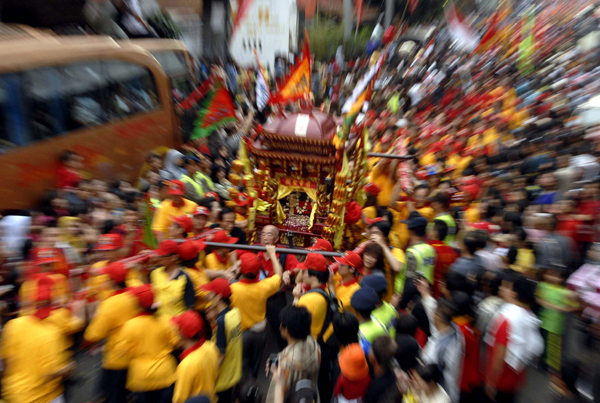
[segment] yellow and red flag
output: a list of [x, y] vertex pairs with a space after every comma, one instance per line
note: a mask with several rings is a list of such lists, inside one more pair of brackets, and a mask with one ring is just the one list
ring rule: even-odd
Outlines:
[[301, 62], [296, 65], [284, 84], [282, 86], [278, 93], [271, 96], [270, 104], [281, 104], [296, 101], [302, 99], [310, 99], [311, 83], [311, 77], [312, 63], [307, 33], [305, 30], [305, 42], [303, 52], [303, 58]]

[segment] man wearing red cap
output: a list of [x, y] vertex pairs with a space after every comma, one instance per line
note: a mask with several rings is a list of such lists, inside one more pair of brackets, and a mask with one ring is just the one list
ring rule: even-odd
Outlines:
[[189, 398], [200, 395], [204, 395], [213, 400], [215, 396], [215, 387], [219, 371], [219, 351], [214, 342], [206, 340], [206, 326], [201, 316], [193, 311], [188, 311], [171, 319], [177, 327], [184, 351], [179, 357], [181, 361], [176, 370], [176, 379], [173, 397], [173, 403], [182, 403], [187, 402]]
[[[282, 283], [283, 273], [275, 252], [275, 246], [267, 245], [267, 255], [272, 263], [275, 274], [269, 278], [259, 279], [261, 269], [260, 261], [254, 253], [245, 253], [239, 257], [241, 277], [240, 281], [231, 285], [231, 305], [239, 309], [241, 316], [241, 329], [243, 333], [243, 362], [244, 372], [252, 374], [255, 379], [258, 374], [259, 366], [266, 340], [265, 331], [267, 322], [266, 321], [267, 299], [279, 291]], [[287, 281], [289, 284], [289, 271], [287, 277]]]
[[193, 283], [189, 276], [185, 273], [180, 264], [181, 260], [179, 254], [179, 245], [175, 240], [163, 240], [156, 252], [160, 259], [161, 267], [155, 269], [150, 273], [150, 278], [155, 294], [156, 300], [160, 302], [158, 310], [159, 315], [169, 318], [181, 314], [189, 309], [193, 309], [196, 303], [196, 298]]
[[139, 313], [135, 297], [126, 291], [125, 283], [127, 271], [121, 263], [111, 263], [103, 269], [101, 273], [107, 275], [110, 279], [110, 286], [115, 290], [112, 295], [101, 302], [84, 334], [84, 340], [94, 343], [104, 340], [101, 383], [101, 389], [108, 403], [126, 403], [126, 389], [127, 371], [128, 361], [117, 348], [123, 340], [121, 330], [123, 325]]
[[[277, 292], [268, 299], [266, 304], [266, 319], [272, 333], [275, 337], [279, 351], [286, 347], [286, 343], [280, 333], [280, 322], [279, 318], [281, 310], [287, 305], [287, 300], [284, 292]], [[268, 225], [262, 228], [260, 236], [260, 245], [267, 247], [271, 245], [274, 246], [278, 243], [279, 237], [279, 229], [273, 225]], [[259, 279], [262, 280], [275, 274], [274, 265], [275, 259], [271, 259], [268, 254], [261, 252], [257, 253], [260, 264], [260, 268]], [[292, 254], [280, 253], [276, 253], [276, 259], [284, 272], [291, 272], [297, 267], [299, 263], [296, 257]]]
[[120, 349], [128, 361], [127, 382], [126, 386], [128, 390], [136, 395], [136, 401], [143, 402], [171, 402], [177, 362], [171, 354], [179, 341], [176, 332], [168, 322], [158, 316], [154, 304], [154, 293], [149, 283], [130, 289], [130, 293], [134, 295], [141, 313], [124, 324], [121, 331], [123, 339]]
[[96, 247], [93, 249], [97, 253], [100, 260], [93, 264], [89, 270], [92, 275], [86, 282], [87, 293], [86, 294], [89, 302], [97, 301], [101, 302], [113, 294], [113, 290], [111, 290], [108, 283], [109, 279], [104, 275], [98, 272], [111, 263], [119, 259], [119, 252], [123, 246], [123, 237], [119, 234], [104, 234], [99, 237]]
[[5, 365], [2, 382], [3, 399], [8, 402], [33, 403], [40, 402], [65, 403], [61, 381], [67, 375], [75, 368], [71, 362], [65, 362], [65, 353], [66, 345], [63, 337], [55, 325], [45, 321], [52, 311], [51, 302], [51, 292], [52, 280], [46, 276], [41, 280], [36, 294], [33, 314], [10, 320], [3, 329], [0, 341], [0, 355]]
[[34, 263], [35, 267], [22, 285], [19, 290], [19, 301], [21, 305], [21, 309], [20, 316], [28, 315], [32, 313], [32, 309], [37, 292], [40, 277], [49, 277], [52, 281], [51, 289], [53, 297], [57, 303], [67, 303], [70, 299], [70, 289], [68, 280], [64, 275], [52, 272], [54, 265], [60, 262], [60, 250], [57, 248], [46, 248], [42, 249], [37, 249]]
[[152, 223], [152, 229], [158, 241], [162, 241], [166, 238], [168, 229], [174, 217], [192, 213], [196, 209], [197, 204], [189, 200], [183, 198], [185, 191], [185, 187], [184, 183], [178, 180], [168, 181], [167, 188], [168, 186], [168, 198], [161, 203], [159, 208], [156, 211]]
[[185, 267], [184, 271], [190, 278], [193, 284], [196, 296], [196, 301], [195, 310], [204, 311], [208, 306], [202, 298], [204, 294], [201, 290], [201, 286], [210, 282], [210, 280], [202, 267], [202, 262], [204, 253], [205, 245], [202, 240], [192, 240], [190, 239], [178, 245], [178, 253], [180, 257], [182, 265]]
[[334, 277], [334, 286], [335, 294], [340, 303], [345, 310], [353, 311], [350, 305], [350, 301], [353, 295], [360, 287], [358, 280], [359, 273], [362, 268], [362, 257], [353, 251], [347, 251], [343, 257], [334, 257], [335, 261], [339, 263], [338, 271]]
[[327, 262], [323, 255], [316, 253], [309, 253], [306, 258], [305, 262], [299, 265], [297, 268], [304, 272], [304, 283], [311, 287], [309, 291], [304, 291], [303, 284], [297, 284], [293, 292], [295, 305], [305, 307], [311, 314], [311, 333], [313, 337], [318, 343], [321, 348], [321, 362], [318, 386], [322, 401], [328, 401], [331, 397], [333, 391], [330, 367], [331, 364], [337, 354], [327, 343], [333, 331], [332, 322], [333, 313], [330, 307], [334, 302], [327, 288], [330, 273], [328, 269]]
[[180, 215], [182, 216], [172, 217], [172, 221], [169, 230], [168, 238], [182, 240], [188, 238], [193, 232], [194, 228], [194, 224], [191, 217], [187, 215]]
[[236, 214], [235, 215], [235, 227], [239, 228], [245, 232], [248, 227], [248, 217], [247, 215], [248, 211], [248, 207], [250, 200], [249, 196], [245, 193], [239, 192], [236, 196], [234, 201], [235, 205], [234, 209]]
[[234, 249], [234, 245], [238, 240], [237, 238], [229, 237], [225, 231], [218, 231], [213, 236], [211, 242], [231, 244], [231, 248], [223, 247], [213, 248], [213, 252], [206, 256], [204, 260], [205, 274], [211, 278], [224, 277], [231, 279], [233, 278], [229, 270], [234, 265], [236, 254], [230, 252]]
[[202, 206], [198, 206], [192, 214], [193, 224], [194, 224], [193, 231], [194, 235], [199, 235], [204, 231], [209, 218], [210, 212], [207, 207]]
[[213, 338], [220, 352], [220, 365], [219, 374], [215, 388], [218, 397], [218, 401], [224, 403], [234, 402], [235, 400], [233, 393], [235, 387], [241, 378], [242, 372], [242, 349], [243, 344], [241, 330], [241, 315], [239, 310], [231, 305], [230, 299], [231, 295], [231, 289], [227, 280], [223, 278], [219, 278], [212, 281], [202, 287], [204, 291], [209, 292], [207, 297], [211, 304], [208, 310], [208, 315], [214, 318], [215, 326], [215, 330], [213, 334]]

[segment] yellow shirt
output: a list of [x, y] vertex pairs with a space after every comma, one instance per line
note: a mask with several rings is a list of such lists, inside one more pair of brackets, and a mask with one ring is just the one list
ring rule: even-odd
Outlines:
[[160, 208], [157, 209], [154, 215], [152, 223], [152, 231], [166, 232], [172, 221], [171, 216], [175, 217], [187, 214], [191, 214], [197, 207], [196, 203], [186, 199], [183, 199], [183, 205], [180, 207], [174, 207], [173, 202], [169, 199], [162, 201]]
[[434, 164], [437, 162], [437, 158], [435, 154], [436, 153], [428, 153], [420, 157], [419, 162], [420, 166], [423, 167]]
[[246, 282], [243, 279], [238, 282], [231, 284], [231, 305], [239, 309], [241, 316], [241, 330], [245, 331], [262, 321], [265, 320], [266, 310], [266, 300], [273, 295], [279, 290], [281, 283], [281, 279], [279, 275], [272, 276], [261, 281], [252, 283]]
[[336, 273], [334, 277], [334, 288], [336, 297], [342, 306], [343, 309], [355, 313], [350, 304], [350, 301], [353, 295], [361, 287], [358, 283], [357, 278], [345, 284], [343, 283], [340, 275]]
[[[19, 290], [19, 298], [22, 308], [19, 316], [30, 315], [34, 313], [33, 306], [33, 302], [37, 293], [37, 286], [38, 280], [34, 279], [32, 280], [28, 280], [23, 283]], [[71, 300], [68, 281], [65, 276], [61, 274], [54, 273], [47, 276], [54, 282], [51, 289], [51, 295], [54, 301], [58, 303], [65, 303]]]
[[530, 276], [535, 274], [535, 256], [533, 250], [524, 248], [518, 248], [515, 264], [511, 265], [511, 269]]
[[52, 311], [49, 317], [43, 320], [44, 322], [52, 324], [56, 327], [66, 347], [63, 353], [63, 361], [65, 365], [72, 361], [72, 353], [70, 349], [73, 343], [71, 336], [84, 328], [85, 324], [83, 320], [73, 315], [69, 309], [65, 308], [60, 308]]
[[400, 202], [397, 205], [396, 209], [388, 209], [391, 211], [393, 218], [393, 226], [392, 226], [389, 234], [388, 239], [390, 245], [396, 248], [405, 249], [408, 242], [409, 237], [409, 233], [406, 225], [400, 221], [407, 219], [409, 214], [406, 203]]
[[471, 156], [467, 156], [460, 159], [457, 164], [455, 169], [452, 174], [452, 179], [456, 179], [462, 176], [463, 171], [468, 167], [471, 162], [472, 158]]
[[308, 292], [301, 296], [296, 305], [305, 307], [310, 312], [312, 317], [311, 328], [311, 335], [317, 340], [321, 332], [326, 316], [328, 307], [326, 299], [323, 296], [316, 292]]
[[138, 306], [135, 296], [125, 292], [112, 296], [101, 302], [97, 309], [94, 317], [87, 328], [84, 334], [84, 338], [91, 342], [97, 342], [105, 338], [103, 350], [103, 359], [102, 368], [110, 370], [122, 370], [127, 368], [128, 362], [119, 350], [119, 346], [123, 343], [123, 339], [121, 330], [123, 325], [138, 314]]
[[49, 402], [58, 397], [63, 393], [61, 378], [48, 379], [48, 375], [55, 373], [64, 366], [63, 358], [66, 347], [61, 341], [58, 329], [53, 324], [42, 321], [32, 316], [25, 316], [8, 321], [2, 332], [0, 343], [0, 354], [5, 366], [2, 381], [2, 397], [8, 403], [42, 403]]
[[184, 403], [188, 398], [202, 394], [213, 400], [215, 396], [215, 387], [218, 375], [218, 364], [220, 356], [219, 351], [214, 342], [210, 341], [206, 341], [202, 346], [185, 357], [178, 366], [176, 372], [176, 378], [173, 399], [173, 403]]
[[174, 327], [169, 323], [167, 318], [143, 314], [130, 320], [123, 325], [122, 332], [123, 341], [122, 352], [129, 362], [127, 377], [127, 389], [133, 392], [142, 392], [162, 389], [171, 386], [175, 381], [175, 374], [177, 363], [171, 353], [179, 341], [179, 337], [175, 332]]
[[[96, 301], [103, 301], [114, 294], [114, 290], [111, 286], [109, 275], [100, 274], [90, 278], [86, 281], [87, 297]], [[127, 287], [132, 288], [143, 285], [144, 281], [142, 273], [134, 269], [132, 269], [127, 271], [126, 281], [125, 282]], [[90, 270], [97, 270], [105, 267], [111, 262], [107, 260], [97, 262], [90, 267]]]
[[[385, 259], [384, 258], [385, 266], [385, 271], [388, 288], [383, 298], [384, 302], [390, 302], [391, 299], [394, 292], [394, 288], [395, 278], [397, 273], [393, 271]], [[394, 257], [403, 265], [405, 262], [405, 254], [401, 249], [397, 248], [392, 248], [391, 251]]]
[[202, 269], [203, 268], [198, 268], [199, 262], [196, 265], [197, 269], [193, 269], [187, 268], [183, 270], [190, 278], [193, 284], [196, 297], [196, 302], [195, 309], [203, 311], [207, 308], [210, 304], [206, 302], [201, 299], [206, 293], [202, 290], [201, 291], [201, 286], [209, 283], [210, 279], [206, 275]]
[[204, 260], [204, 266], [206, 269], [215, 270], [226, 270], [230, 267], [230, 263], [229, 254], [227, 254], [227, 258], [223, 264], [216, 255], [216, 252], [213, 252], [206, 256]]
[[371, 171], [371, 174], [369, 178], [369, 181], [377, 185], [381, 190], [377, 197], [378, 204], [381, 206], [388, 206], [391, 194], [395, 184], [389, 178], [387, 172], [383, 172], [382, 166], [383, 162], [378, 163], [380, 164], [375, 165]]
[[216, 316], [216, 328], [213, 334], [213, 340], [224, 358], [219, 369], [219, 373], [215, 387], [215, 392], [220, 392], [228, 389], [236, 385], [241, 378], [242, 372], [242, 356], [243, 344], [241, 328], [241, 318], [240, 311], [234, 307], [223, 311]]
[[468, 222], [472, 224], [480, 221], [479, 204], [477, 203], [472, 203], [469, 207], [464, 213], [464, 216], [467, 221]]
[[[165, 267], [161, 267], [151, 271], [150, 278], [155, 297], [155, 301], [161, 301], [158, 310], [158, 314], [170, 318], [184, 313], [188, 308], [185, 299], [186, 287], [190, 287], [189, 292], [191, 297], [193, 290], [193, 283], [190, 277], [190, 284], [188, 285], [188, 277], [183, 270], [174, 278], [170, 280], [170, 275], [165, 271]], [[192, 300], [190, 306], [194, 305]]]
[[425, 217], [428, 221], [432, 221], [434, 219], [435, 215], [435, 213], [432, 207], [427, 206], [419, 209], [417, 209], [417, 211], [421, 216]]

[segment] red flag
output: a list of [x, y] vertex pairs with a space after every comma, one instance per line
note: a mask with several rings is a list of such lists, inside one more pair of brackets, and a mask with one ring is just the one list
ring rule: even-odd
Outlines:
[[411, 15], [413, 14], [417, 7], [419, 2], [419, 0], [409, 0], [409, 11]]
[[479, 45], [477, 47], [474, 51], [484, 51], [489, 48], [490, 45], [493, 45], [495, 36], [498, 32], [499, 17], [499, 13], [495, 12], [493, 16], [491, 17], [491, 21], [488, 29], [480, 41]]
[[241, 22], [247, 13], [253, 0], [238, 0], [238, 9], [235, 18], [234, 25], [231, 32], [231, 36], [232, 38], [234, 34], [241, 23]]
[[270, 102], [270, 104], [278, 104], [290, 102], [308, 98], [311, 90], [311, 79], [312, 61], [307, 31], [305, 29], [305, 42], [303, 48], [303, 59], [295, 65], [292, 72], [288, 77], [284, 84], [280, 88], [282, 89], [276, 94], [272, 95]]
[[201, 137], [205, 137], [209, 135], [220, 126], [226, 123], [237, 119], [235, 111], [236, 109], [232, 98], [228, 90], [223, 85], [218, 84], [216, 88], [211, 91], [204, 104], [204, 108], [199, 113], [198, 118], [195, 123], [195, 128], [190, 138], [193, 139]]
[[364, 0], [357, 0], [356, 5], [357, 22], [359, 26], [361, 25], [364, 15]]

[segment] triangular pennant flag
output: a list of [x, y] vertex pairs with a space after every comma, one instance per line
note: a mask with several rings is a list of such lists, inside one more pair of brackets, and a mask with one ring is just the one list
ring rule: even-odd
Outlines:
[[195, 123], [195, 127], [190, 138], [193, 139], [209, 136], [214, 130], [228, 122], [236, 120], [235, 106], [232, 98], [229, 92], [222, 84], [218, 84], [216, 88], [209, 93], [204, 104], [204, 108], [200, 110], [198, 118]]

